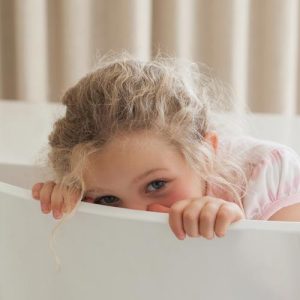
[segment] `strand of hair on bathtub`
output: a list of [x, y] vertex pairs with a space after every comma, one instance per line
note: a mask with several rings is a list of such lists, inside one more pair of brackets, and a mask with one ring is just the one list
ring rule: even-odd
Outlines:
[[49, 237], [49, 246], [52, 253], [53, 254], [56, 266], [56, 272], [60, 272], [61, 270], [61, 261], [58, 255], [54, 245], [56, 240], [55, 240], [57, 232], [59, 227], [65, 223], [66, 221], [74, 216], [81, 202], [84, 192], [82, 190], [80, 197], [76, 203], [76, 204], [70, 213], [66, 214], [64, 214], [63, 218], [56, 224], [51, 233]]

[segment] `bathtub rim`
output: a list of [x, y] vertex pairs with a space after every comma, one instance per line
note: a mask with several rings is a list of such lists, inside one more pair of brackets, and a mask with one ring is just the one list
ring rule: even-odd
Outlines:
[[[166, 213], [162, 213], [128, 209], [113, 207], [89, 204], [91, 203], [82, 202], [81, 203], [77, 210], [78, 212], [108, 217], [137, 221], [144, 221], [154, 223], [168, 224], [168, 216]], [[232, 224], [231, 224], [228, 230], [231, 231], [252, 230], [275, 231], [290, 233], [295, 232], [300, 232], [300, 222], [280, 221], [247, 220], [242, 220]], [[29, 190], [16, 186], [2, 182], [0, 182], [0, 193], [18, 197], [27, 201], [38, 201], [32, 198], [31, 190]], [[53, 219], [57, 222], [62, 221]]]

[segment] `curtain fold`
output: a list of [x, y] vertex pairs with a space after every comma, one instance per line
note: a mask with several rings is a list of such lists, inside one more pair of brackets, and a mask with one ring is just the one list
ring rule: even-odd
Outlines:
[[148, 60], [159, 51], [169, 55], [188, 59], [205, 64], [212, 68], [217, 77], [232, 87], [236, 94], [235, 98], [241, 105], [246, 104], [255, 112], [264, 112], [289, 114], [300, 113], [300, 94], [299, 87], [300, 69], [299, 50], [300, 4], [298, 0], [132, 0], [0, 0], [0, 98], [15, 99], [32, 102], [57, 101], [68, 87], [96, 66], [98, 58], [109, 51], [127, 50], [138, 58]]

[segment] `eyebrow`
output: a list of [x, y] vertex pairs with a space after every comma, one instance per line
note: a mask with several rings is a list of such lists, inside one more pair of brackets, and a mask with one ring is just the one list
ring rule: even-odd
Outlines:
[[[146, 177], [152, 173], [159, 171], [165, 170], [163, 171], [169, 170], [165, 168], [154, 168], [156, 169], [151, 169], [147, 171], [141, 175], [137, 177], [133, 180], [133, 183], [135, 183], [141, 180]], [[91, 187], [90, 189], [86, 191], [86, 193], [93, 192], [101, 192], [106, 191], [100, 187]]]
[[157, 169], [152, 169], [147, 171], [133, 180], [134, 183], [139, 181], [145, 177], [157, 171], [167, 170], [169, 169], [163, 168], [155, 168]]

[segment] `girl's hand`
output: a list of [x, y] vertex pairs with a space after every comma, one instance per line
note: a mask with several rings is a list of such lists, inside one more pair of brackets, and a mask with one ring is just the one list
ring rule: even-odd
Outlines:
[[160, 212], [169, 212], [169, 223], [172, 230], [178, 239], [184, 239], [186, 234], [191, 237], [197, 237], [202, 236], [210, 240], [214, 238], [214, 233], [219, 237], [223, 237], [226, 233], [227, 229], [230, 224], [239, 220], [245, 218], [244, 214], [241, 209], [237, 204], [220, 199], [208, 196], [200, 198], [187, 200], [181, 200], [176, 202], [169, 208], [159, 204], [152, 204], [148, 206], [148, 210]]
[[63, 186], [52, 181], [42, 183], [36, 183], [32, 188], [32, 195], [34, 199], [39, 200], [41, 205], [41, 209], [43, 213], [48, 214], [52, 210], [54, 219], [60, 219], [64, 213], [70, 212], [74, 207], [80, 196], [80, 191], [78, 190], [71, 193], [67, 186]]

